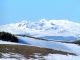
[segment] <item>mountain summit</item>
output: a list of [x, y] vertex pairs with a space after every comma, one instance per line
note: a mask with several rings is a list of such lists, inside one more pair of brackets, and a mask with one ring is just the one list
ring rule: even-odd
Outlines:
[[42, 35], [42, 37], [45, 36], [65, 36], [63, 37], [73, 36], [78, 38], [80, 34], [80, 24], [78, 23], [67, 20], [50, 20], [42, 19], [36, 22], [33, 22], [24, 20], [20, 22], [11, 24], [3, 25], [0, 26], [0, 30], [1, 29], [0, 31], [4, 31], [10, 32], [14, 34], [26, 34], [27, 36], [27, 34], [41, 37]]

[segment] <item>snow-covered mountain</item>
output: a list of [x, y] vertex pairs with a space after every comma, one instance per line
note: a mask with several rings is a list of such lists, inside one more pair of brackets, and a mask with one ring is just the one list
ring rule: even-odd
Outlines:
[[73, 22], [68, 20], [50, 20], [42, 19], [36, 22], [32, 22], [24, 20], [20, 22], [16, 23], [14, 23], [3, 25], [0, 26], [0, 31], [5, 31], [10, 32], [14, 34], [20, 34], [33, 35], [34, 36], [46, 38], [52, 39], [56, 40], [54, 39], [59, 40], [75, 40], [79, 38], [80, 34], [80, 23]]
[[[55, 40], [68, 40], [69, 42], [70, 40], [76, 40], [77, 38], [79, 38], [80, 32], [79, 30], [80, 29], [80, 24], [75, 22], [69, 21], [69, 20], [46, 20], [46, 19], [43, 19], [36, 22], [30, 22], [30, 21], [27, 21], [25, 20], [17, 23], [11, 23], [12, 24], [2, 25], [0, 26], [0, 31], [6, 31], [6, 32], [10, 32], [14, 34], [25, 34], [25, 35], [32, 35], [32, 36], [41, 37], [41, 38], [49, 38], [49, 39], [55, 39]], [[29, 52], [28, 51], [32, 51], [32, 50], [35, 51], [34, 48], [32, 48], [32, 47], [36, 47], [36, 50], [37, 48], [41, 48], [44, 49], [46, 51], [45, 48], [47, 48], [47, 49], [51, 49], [56, 51], [62, 51], [62, 53], [60, 54], [58, 53], [57, 54], [54, 54], [49, 52], [47, 55], [42, 56], [42, 58], [44, 58], [45, 60], [80, 60], [80, 45], [77, 45], [77, 44], [72, 44], [72, 43], [62, 43], [62, 42], [56, 42], [56, 41], [46, 41], [46, 40], [39, 40], [34, 38], [26, 37], [25, 36], [16, 36], [18, 38], [19, 41], [18, 41], [18, 43], [6, 42], [5, 41], [2, 41], [0, 40], [0, 45], [2, 50], [0, 51], [0, 54], [2, 55], [2, 58], [0, 58], [0, 60], [26, 60], [26, 59], [23, 54], [22, 55], [20, 53], [13, 53], [13, 50], [18, 52], [18, 51], [20, 52], [20, 51], [19, 51], [20, 50], [20, 48], [22, 49], [21, 47], [22, 47], [22, 45], [25, 45], [23, 47], [26, 46], [28, 48], [29, 47], [29, 50], [27, 49], [24, 51], [23, 50], [21, 52], [24, 52], [25, 53], [25, 51]], [[37, 54], [37, 52], [34, 52], [35, 53], [35, 55], [33, 55], [33, 56], [35, 56], [36, 58], [34, 59], [34, 58], [29, 58], [29, 60], [40, 60], [40, 56]], [[67, 53], [73, 53], [77, 55], [69, 55], [70, 54], [64, 55], [62, 54], [63, 52], [67, 52]], [[19, 48], [18, 48], [19, 50], [16, 50], [13, 45], [17, 46], [18, 44]], [[4, 53], [5, 51], [9, 51], [10, 52]], [[9, 46], [9, 47], [6, 47], [6, 45]], [[10, 48], [10, 46], [13, 46], [13, 47]], [[11, 49], [12, 48], [12, 50], [9, 50], [9, 48]], [[3, 49], [2, 49], [2, 46], [3, 46]], [[3, 46], [4, 44], [5, 46]], [[5, 50], [3, 50], [5, 48]], [[11, 56], [13, 57], [11, 58]], [[18, 59], [16, 59], [17, 57]], [[31, 47], [31, 50], [30, 47]], [[30, 57], [30, 54], [29, 57]], [[39, 51], [39, 49], [38, 50]], [[9, 44], [9, 45], [8, 45]], [[12, 44], [12, 45], [11, 45]], [[21, 46], [21, 47], [20, 47]], [[3, 52], [4, 51], [4, 52]], [[27, 53], [26, 53], [27, 54]], [[32, 56], [32, 55], [31, 56]], [[14, 57], [15, 57], [15, 58]]]

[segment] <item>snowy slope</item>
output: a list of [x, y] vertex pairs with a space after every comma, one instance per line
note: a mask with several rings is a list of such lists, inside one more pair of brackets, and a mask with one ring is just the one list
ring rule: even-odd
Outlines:
[[[42, 57], [46, 60], [80, 60], [80, 46], [73, 44], [64, 43], [51, 41], [50, 41], [36, 40], [36, 39], [24, 37], [17, 36], [19, 40], [19, 44], [20, 43], [30, 46], [28, 45], [33, 46], [34, 46], [46, 48], [52, 49], [59, 50], [63, 51], [77, 54], [77, 56], [72, 55], [68, 55], [54, 54], [49, 54], [45, 56]], [[13, 58], [9, 58], [11, 55], [8, 53], [2, 53], [0, 52], [4, 57], [9, 57], [5, 59], [6, 58], [0, 58], [0, 60], [20, 60], [18, 59], [23, 60], [40, 60], [40, 57], [36, 54], [34, 55], [38, 58], [31, 58], [27, 59], [21, 55], [19, 54], [10, 53], [15, 57], [15, 56], [19, 59]], [[8, 42], [2, 41], [0, 41], [0, 44], [15, 44], [16, 46], [17, 43]]]
[[19, 43], [9, 42], [0, 40], [0, 44], [17, 44]]
[[80, 60], [80, 56], [77, 56], [67, 55], [68, 56], [64, 55], [54, 54], [49, 54], [48, 56], [44, 56], [45, 59], [48, 60]]
[[23, 37], [17, 36], [19, 40], [19, 43], [25, 44], [33, 46], [41, 47], [53, 49], [64, 51], [68, 52], [77, 53], [75, 54], [80, 55], [80, 51], [79, 53], [80, 49], [80, 46], [79, 46], [75, 44], [71, 44], [58, 42], [50, 41], [38, 40], [31, 38]]
[[[19, 43], [26, 44], [31, 46], [43, 47], [43, 48], [55, 49], [55, 50], [61, 50], [62, 51], [73, 53], [77, 54], [77, 56], [73, 56], [74, 55], [48, 54], [47, 56], [44, 56], [44, 58], [45, 60], [80, 60], [80, 46], [74, 44], [62, 43], [61, 42], [54, 42], [54, 41], [43, 41], [43, 40], [37, 40], [32, 38], [27, 38], [27, 37], [20, 37], [20, 36], [17, 36], [19, 40]], [[33, 59], [33, 60], [38, 60], [38, 59]], [[37, 55], [36, 56], [38, 57]], [[31, 59], [30, 60], [31, 60]], [[40, 60], [40, 59], [39, 60]]]
[[[78, 39], [80, 35], [80, 24], [78, 23], [67, 20], [50, 20], [42, 19], [36, 22], [32, 22], [24, 20], [20, 22], [16, 23], [9, 24], [3, 25], [0, 26], [0, 31], [5, 31], [10, 32], [14, 34], [18, 34], [33, 35], [39, 37], [41, 37], [46, 38], [46, 37], [50, 39], [54, 39], [55, 41], [55, 38], [48, 37], [50, 36], [55, 37], [55, 36], [59, 38], [59, 40], [62, 40], [64, 37], [64, 40], [72, 40], [70, 39], [74, 40]], [[56, 40], [58, 40], [57, 38]]]
[[[80, 60], [80, 56], [76, 56], [68, 55], [67, 56], [65, 55], [53, 54], [49, 54], [48, 56], [44, 56], [44, 59], [37, 58], [39, 57], [36, 55], [38, 57], [34, 59], [34, 58], [25, 59], [24, 57], [20, 58], [21, 59], [11, 58], [0, 58], [0, 60], [45, 60], [43, 59], [48, 60]], [[18, 56], [19, 56], [19, 55], [18, 54]]]
[[[49, 54], [48, 56], [44, 56], [44, 59], [40, 59], [39, 59], [37, 55], [36, 54], [37, 58], [33, 59], [35, 58], [31, 58], [27, 59], [23, 58], [23, 57], [19, 59], [13, 58], [0, 58], [0, 60], [42, 60], [46, 59], [44, 60], [80, 60], [80, 56], [76, 56], [68, 55], [67, 56], [65, 55], [53, 54]], [[18, 56], [19, 56], [19, 55], [18, 54]]]

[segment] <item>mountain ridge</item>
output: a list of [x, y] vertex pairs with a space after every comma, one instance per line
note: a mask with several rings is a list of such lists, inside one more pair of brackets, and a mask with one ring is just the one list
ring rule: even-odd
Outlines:
[[18, 34], [16, 33], [21, 34], [25, 34], [28, 35], [26, 34], [37, 36], [41, 36], [39, 37], [44, 36], [65, 36], [63, 37], [72, 36], [78, 38], [79, 38], [80, 34], [80, 30], [79, 32], [80, 28], [80, 24], [75, 22], [73, 22], [69, 20], [65, 19], [66, 20], [50, 20], [42, 19], [36, 22], [33, 22], [25, 20], [21, 21], [21, 22], [9, 24], [3, 25], [0, 26], [1, 30], [0, 31], [5, 31], [10, 32], [14, 34]]

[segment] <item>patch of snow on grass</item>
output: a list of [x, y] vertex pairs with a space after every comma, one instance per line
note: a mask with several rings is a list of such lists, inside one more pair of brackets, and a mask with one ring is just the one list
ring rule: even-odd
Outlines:
[[0, 60], [25, 60], [27, 59], [22, 59], [10, 58], [0, 58]]
[[10, 53], [0, 53], [2, 54], [2, 58], [5, 58], [3, 59], [7, 58], [11, 58], [12, 60], [12, 58], [21, 59], [25, 59], [24, 56], [23, 56], [20, 54], [13, 53], [9, 52]]
[[0, 40], [0, 44], [19, 44], [14, 42], [4, 41]]
[[80, 60], [80, 56], [67, 55], [54, 54], [49, 54], [48, 56], [44, 56], [45, 60]]

